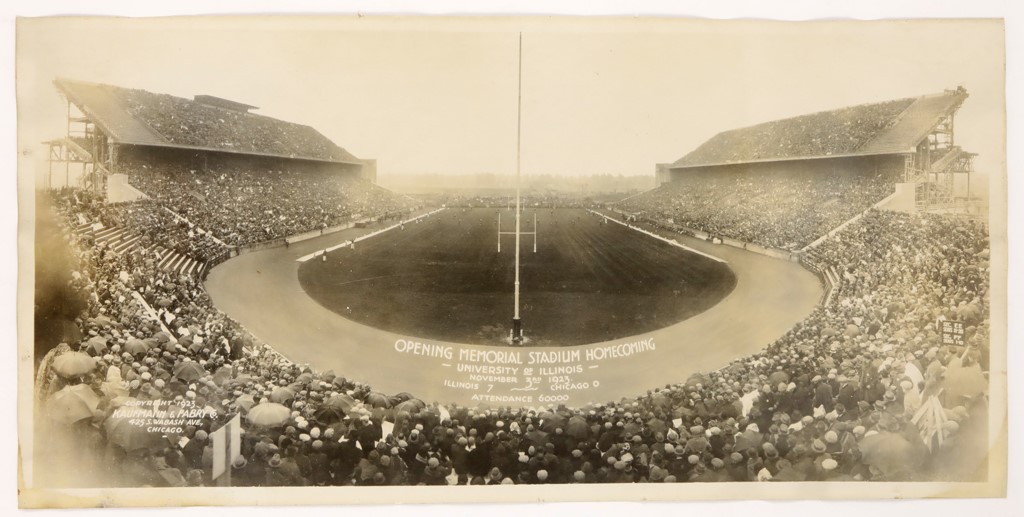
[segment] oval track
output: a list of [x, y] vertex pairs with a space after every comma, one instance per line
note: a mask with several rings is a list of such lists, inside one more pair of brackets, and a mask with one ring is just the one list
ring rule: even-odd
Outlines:
[[425, 400], [469, 404], [540, 406], [550, 403], [581, 405], [639, 395], [650, 389], [685, 380], [693, 373], [718, 369], [736, 358], [756, 353], [806, 317], [819, 301], [823, 290], [816, 276], [793, 262], [775, 259], [743, 250], [673, 235], [681, 244], [726, 260], [736, 277], [736, 287], [720, 303], [686, 321], [631, 337], [573, 347], [505, 348], [431, 340], [379, 330], [345, 319], [317, 303], [303, 289], [298, 279], [299, 257], [346, 241], [372, 230], [353, 229], [289, 246], [240, 255], [212, 269], [205, 285], [216, 306], [293, 361], [332, 370], [351, 379], [368, 383], [384, 393], [410, 392]]

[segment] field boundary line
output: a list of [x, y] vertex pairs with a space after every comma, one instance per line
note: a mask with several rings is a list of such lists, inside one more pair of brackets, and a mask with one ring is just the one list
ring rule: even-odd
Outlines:
[[442, 207], [420, 215], [367, 234], [321, 250], [308, 254], [296, 259], [297, 262], [305, 262], [318, 256], [335, 250], [373, 237], [415, 221], [443, 211], [446, 208]]
[[670, 239], [646, 230], [615, 219], [592, 209], [588, 209], [588, 211], [605, 219], [639, 232], [685, 250], [705, 257], [724, 264], [729, 263], [725, 260], [720, 258], [684, 245], [673, 239]]

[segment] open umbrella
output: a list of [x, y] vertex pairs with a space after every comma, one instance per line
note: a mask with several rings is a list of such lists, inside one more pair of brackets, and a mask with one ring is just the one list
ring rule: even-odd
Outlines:
[[249, 411], [255, 404], [252, 394], [243, 394], [236, 399], [235, 403], [245, 411]]
[[162, 308], [166, 308], [172, 305], [172, 300], [170, 298], [166, 297], [162, 297], [157, 300], [156, 304], [157, 306]]
[[108, 398], [112, 400], [121, 397], [127, 397], [129, 393], [125, 386], [125, 383], [119, 380], [109, 380], [102, 383], [99, 390]]
[[540, 425], [541, 430], [548, 433], [554, 433], [556, 428], [562, 428], [564, 430], [567, 420], [564, 416], [551, 412], [543, 412], [539, 418], [543, 421]]
[[646, 426], [654, 433], [665, 433], [668, 428], [667, 424], [662, 420], [656, 418], [652, 418], [646, 422]]
[[229, 366], [225, 366], [220, 368], [213, 374], [212, 379], [218, 386], [222, 386], [232, 378], [233, 368]]
[[100, 397], [86, 384], [78, 384], [68, 386], [53, 394], [47, 403], [46, 408], [48, 415], [54, 420], [63, 424], [68, 424], [92, 417], [100, 402]]
[[111, 416], [104, 423], [107, 439], [111, 443], [121, 446], [125, 450], [130, 452], [140, 449], [156, 448], [166, 446], [168, 442], [158, 433], [148, 432], [144, 426], [136, 425], [132, 418], [126, 416], [122, 417]]
[[322, 406], [335, 408], [345, 412], [350, 411], [357, 403], [352, 397], [346, 394], [340, 394], [333, 396], [323, 403]]
[[174, 366], [173, 372], [175, 377], [186, 382], [192, 382], [197, 380], [206, 374], [205, 370], [197, 362], [191, 361], [184, 361]]
[[114, 322], [105, 315], [99, 315], [94, 318], [90, 318], [87, 323], [93, 324], [100, 327], [109, 326], [115, 326]]
[[312, 380], [313, 380], [313, 376], [310, 372], [305, 372], [296, 377], [295, 382], [305, 384]]
[[390, 402], [392, 406], [396, 406], [402, 402], [415, 398], [414, 396], [407, 392], [401, 392], [390, 397]]
[[768, 376], [768, 380], [770, 385], [774, 387], [781, 383], [789, 383], [790, 379], [790, 375], [786, 372], [782, 370], [777, 370]]
[[378, 392], [372, 392], [367, 395], [365, 399], [365, 403], [373, 407], [378, 408], [389, 408], [390, 402], [387, 397], [383, 394]]
[[588, 438], [590, 430], [586, 421], [581, 415], [575, 415], [570, 417], [566, 424], [564, 431], [566, 434], [578, 440], [584, 440]]
[[707, 385], [707, 377], [699, 373], [695, 373], [689, 377], [685, 383], [685, 387], [692, 387], [698, 384]]
[[919, 468], [923, 461], [925, 449], [923, 443], [917, 444], [912, 443], [903, 435], [890, 432], [881, 432], [870, 436], [863, 438], [859, 444], [863, 462], [874, 467], [883, 473], [888, 481], [907, 479]]
[[797, 482], [806, 480], [806, 474], [791, 466], [782, 469], [772, 477], [772, 481], [795, 481]]
[[417, 399], [411, 399], [398, 403], [394, 408], [396, 413], [404, 411], [410, 414], [416, 414], [426, 407], [426, 403], [421, 400]]
[[748, 429], [735, 438], [735, 444], [733, 449], [736, 451], [743, 451], [750, 448], [761, 448], [762, 434], [751, 429]]
[[343, 420], [346, 416], [346, 412], [340, 409], [328, 406], [322, 406], [315, 411], [313, 418], [316, 422], [325, 425], [330, 425]]
[[963, 398], [972, 398], [988, 391], [988, 381], [982, 372], [980, 367], [977, 363], [964, 367], [959, 359], [952, 359], [949, 364], [944, 374], [943, 386], [948, 403], [947, 408], [963, 404]]
[[149, 347], [144, 341], [134, 338], [130, 338], [132, 339], [128, 339], [123, 348], [123, 350], [133, 355], [141, 354], [145, 354], [149, 351]]
[[57, 374], [64, 378], [72, 378], [81, 376], [92, 371], [96, 366], [96, 359], [82, 352], [66, 352], [53, 359], [52, 367]]
[[280, 426], [289, 420], [291, 413], [290, 409], [280, 404], [271, 402], [265, 402], [250, 408], [248, 412], [247, 417], [250, 423], [261, 426], [268, 427]]
[[107, 339], [103, 337], [99, 336], [92, 336], [86, 343], [86, 349], [94, 351], [98, 355], [103, 354], [101, 353], [107, 349]]
[[660, 392], [655, 394], [651, 398], [651, 403], [653, 407], [661, 409], [668, 409], [671, 405], [671, 401], [668, 396]]
[[861, 331], [857, 325], [853, 324], [848, 324], [844, 333], [845, 336], [854, 337], [860, 335]]
[[280, 404], [286, 404], [296, 397], [296, 392], [287, 387], [280, 387], [273, 390], [269, 398], [273, 402]]
[[235, 377], [229, 380], [227, 384], [234, 386], [241, 385], [245, 385], [251, 382], [255, 382], [252, 376], [247, 374], [240, 374]]

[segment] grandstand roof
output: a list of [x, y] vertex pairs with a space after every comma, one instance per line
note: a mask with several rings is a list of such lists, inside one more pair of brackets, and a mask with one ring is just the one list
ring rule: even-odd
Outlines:
[[959, 89], [936, 94], [854, 106], [778, 120], [719, 133], [685, 156], [672, 164], [671, 168], [684, 168], [774, 161], [904, 153], [913, 151], [919, 142], [945, 117], [955, 112], [967, 97], [966, 91]]
[[232, 103], [234, 108], [136, 89], [57, 78], [54, 85], [115, 143], [223, 152], [351, 164], [362, 164], [360, 160], [311, 127], [251, 113], [239, 108], [251, 106], [224, 99], [223, 104]]

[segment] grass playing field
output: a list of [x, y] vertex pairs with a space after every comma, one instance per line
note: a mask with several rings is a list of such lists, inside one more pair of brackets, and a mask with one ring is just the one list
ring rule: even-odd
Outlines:
[[[533, 236], [522, 236], [521, 315], [528, 346], [562, 346], [597, 342], [634, 335], [676, 323], [712, 307], [734, 289], [737, 280], [727, 265], [673, 246], [577, 209], [526, 209], [521, 230], [531, 231], [535, 213], [539, 229], [537, 253], [533, 253]], [[356, 244], [355, 249], [343, 248], [328, 254], [326, 262], [318, 258], [304, 263], [298, 271], [302, 288], [320, 304], [349, 319], [374, 327], [419, 338], [482, 344], [503, 344], [507, 338], [513, 313], [514, 235], [502, 236], [502, 253], [497, 252], [498, 211], [494, 209], [448, 209], [428, 218]], [[514, 211], [502, 210], [501, 220], [504, 231], [514, 230]]]

